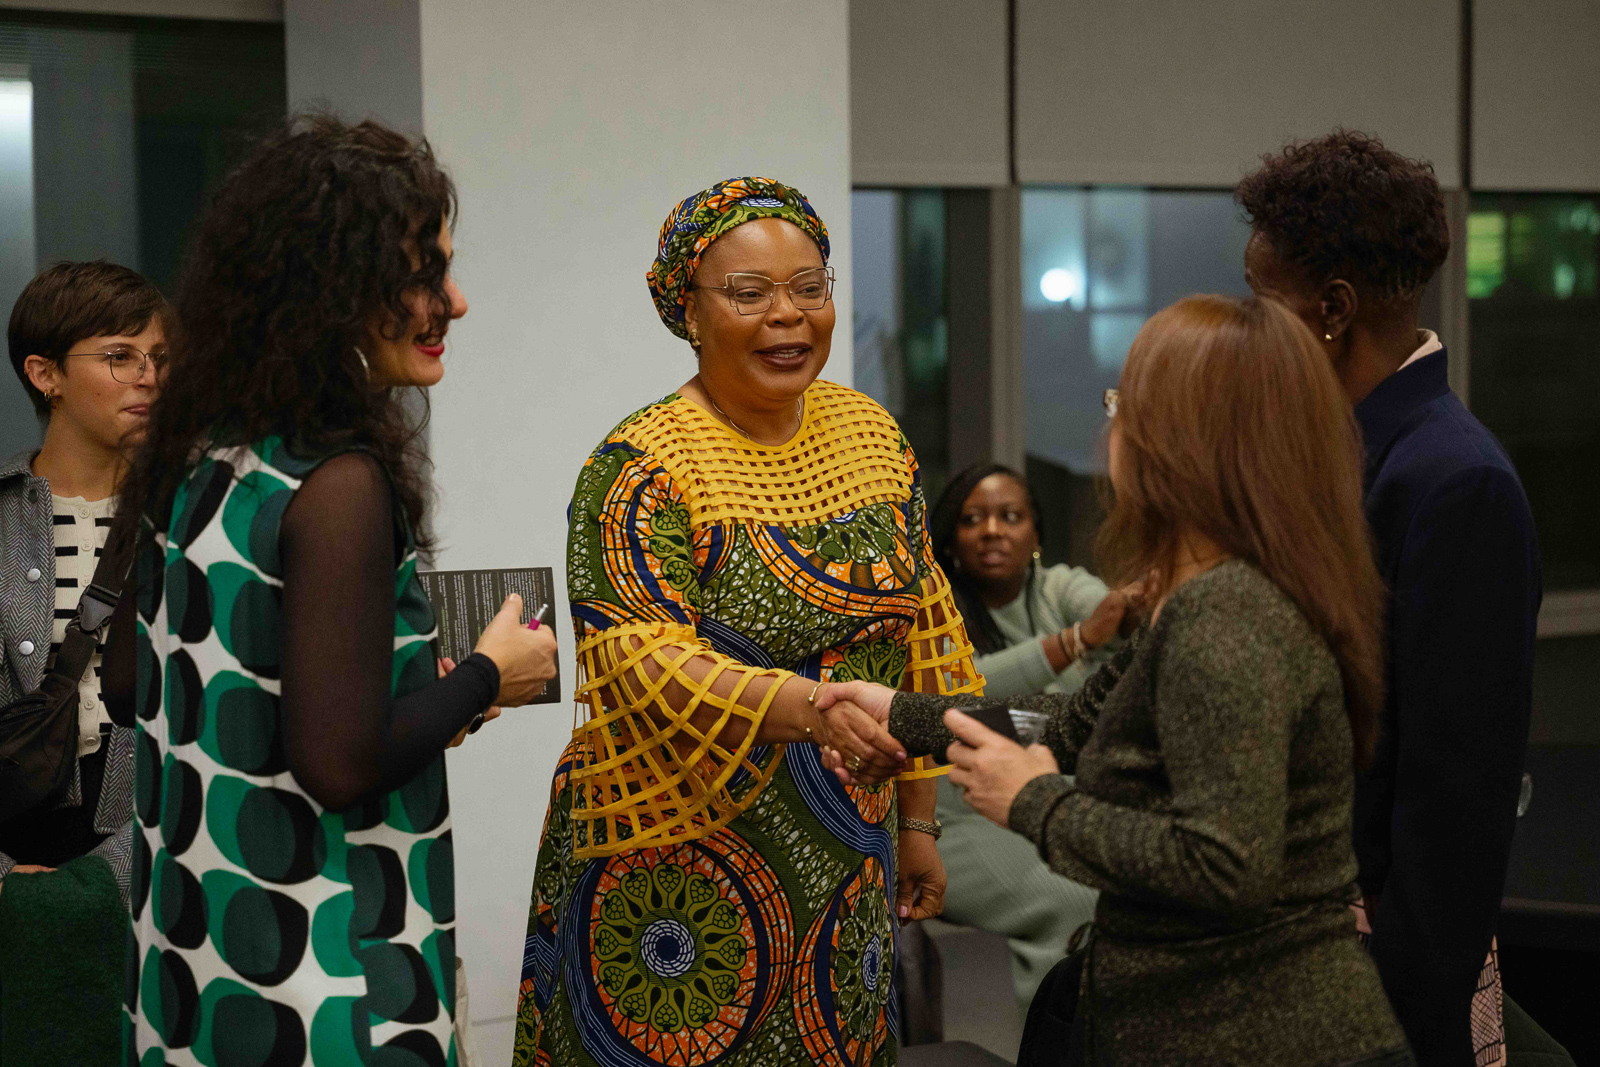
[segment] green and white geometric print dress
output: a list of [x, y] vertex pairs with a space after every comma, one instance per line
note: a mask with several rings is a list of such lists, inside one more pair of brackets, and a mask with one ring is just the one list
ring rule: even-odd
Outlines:
[[[249, 448], [212, 451], [176, 495], [169, 525], [144, 543], [139, 554], [137, 814], [133, 915], [136, 954], [129, 967], [127, 1062], [142, 1067], [201, 1064], [207, 1067], [446, 1067], [457, 1062], [452, 1033], [455, 992], [453, 855], [443, 754], [398, 790], [341, 813], [323, 811], [290, 774], [278, 728], [282, 587], [278, 530], [293, 495], [318, 463], [291, 457], [275, 438]], [[393, 694], [400, 697], [435, 680], [434, 614], [415, 576], [416, 556], [409, 535], [395, 579]]]

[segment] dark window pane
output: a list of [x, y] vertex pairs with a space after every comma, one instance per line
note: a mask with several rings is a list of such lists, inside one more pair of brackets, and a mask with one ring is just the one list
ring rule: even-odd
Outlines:
[[856, 190], [852, 198], [852, 243], [854, 375], [855, 387], [880, 402], [895, 417], [916, 452], [929, 501], [936, 499], [949, 475], [949, 405], [948, 330], [945, 283], [946, 241], [944, 193], [939, 189], [922, 190]]
[[1600, 353], [1600, 197], [1559, 194], [1476, 194], [1472, 195], [1468, 229], [1468, 281], [1471, 333], [1469, 394], [1473, 412], [1500, 438], [1515, 464], [1529, 495], [1541, 543], [1547, 590], [1600, 587]]

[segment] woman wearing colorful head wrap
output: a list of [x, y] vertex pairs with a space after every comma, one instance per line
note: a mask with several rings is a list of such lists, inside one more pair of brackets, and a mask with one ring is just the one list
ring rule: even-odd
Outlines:
[[[821, 680], [865, 679], [921, 692], [973, 692], [982, 684], [948, 586], [929, 549], [917, 463], [893, 419], [865, 395], [817, 378], [827, 361], [834, 321], [826, 228], [801, 194], [777, 181], [751, 177], [724, 182], [679, 204], [662, 228], [659, 256], [646, 277], [663, 322], [693, 347], [699, 371], [677, 392], [626, 418], [597, 448], [580, 474], [570, 514], [568, 581], [578, 645], [582, 722], [558, 765], [538, 860], [527, 938], [514, 1062], [519, 1064], [893, 1064], [898, 1048], [892, 990], [896, 922], [939, 913], [945, 879], [935, 846], [933, 770], [911, 761], [874, 720], [853, 706], [818, 714], [810, 699]], [[846, 788], [822, 763], [822, 748], [832, 748], [871, 785]]]

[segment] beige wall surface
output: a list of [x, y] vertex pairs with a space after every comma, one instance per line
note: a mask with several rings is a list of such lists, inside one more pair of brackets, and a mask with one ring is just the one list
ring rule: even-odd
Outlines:
[[285, 0], [286, 85], [290, 111], [331, 108], [349, 122], [374, 118], [413, 136], [422, 132], [420, 29], [420, 0]]
[[1443, 185], [1459, 186], [1459, 5], [1456, 0], [1352, 0], [1334, 10], [1318, 0], [1221, 0], [1203, 5], [1175, 0], [1125, 0], [1104, 4], [1057, 0], [1017, 0], [1017, 161], [1020, 180], [1035, 183], [1118, 183], [1172, 186], [1230, 186], [1263, 154], [1293, 139], [1319, 135], [1339, 125], [1377, 133], [1396, 151], [1433, 161]]
[[[683, 384], [695, 371], [690, 349], [659, 324], [644, 281], [663, 220], [678, 200], [720, 179], [754, 173], [785, 180], [805, 192], [831, 230], [839, 317], [827, 379], [850, 382], [850, 141], [846, 0], [823, 0], [786, 15], [783, 28], [755, 37], [729, 8], [712, 0], [651, 4], [613, 0], [577, 4], [548, 0], [423, 0], [421, 19], [424, 129], [458, 184], [461, 201], [454, 271], [472, 309], [450, 332], [446, 377], [431, 395], [442, 568], [550, 565], [564, 593], [565, 511], [583, 460], [618, 420]], [[480, 1062], [506, 1064], [535, 858], [552, 771], [572, 726], [571, 704], [511, 710], [449, 756], [457, 868], [458, 950], [467, 963]], [[572, 691], [571, 633], [564, 594], [559, 609], [564, 696]]]
[[1472, 181], [1475, 188], [1600, 191], [1600, 28], [1600, 4], [1593, 0], [1541, 0], [1534, 15], [1527, 4], [1504, 0], [1476, 0], [1473, 6], [1473, 78]]
[[854, 0], [850, 4], [851, 139], [853, 180], [858, 185], [919, 186], [970, 186], [1003, 185], [1009, 181], [1007, 79], [1008, 26], [1006, 0]]

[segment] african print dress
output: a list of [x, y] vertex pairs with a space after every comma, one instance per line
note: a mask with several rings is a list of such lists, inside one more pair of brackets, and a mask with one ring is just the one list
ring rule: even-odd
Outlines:
[[[177, 493], [167, 530], [144, 541], [138, 559], [136, 811], [133, 917], [138, 950], [128, 1002], [132, 1010], [129, 1065], [309, 1065], [313, 1067], [445, 1067], [456, 1063], [452, 1032], [455, 970], [453, 856], [443, 755], [396, 791], [339, 813], [324, 811], [291, 776], [278, 728], [281, 596], [279, 527], [293, 495], [317, 464], [292, 458], [275, 438], [251, 448], [212, 452]], [[400, 697], [435, 679], [434, 614], [415, 576], [416, 559], [409, 536], [397, 571], [392, 693]]]
[[[556, 770], [535, 876], [521, 986], [514, 1063], [632, 1067], [668, 1064], [785, 1065], [805, 1062], [848, 1067], [894, 1064], [898, 1049], [894, 1006], [896, 786], [846, 788], [822, 766], [814, 744], [757, 746], [754, 728], [785, 679], [866, 680], [929, 692], [972, 692], [982, 685], [947, 584], [930, 554], [916, 461], [892, 418], [863, 394], [820, 380], [807, 391], [802, 427], [787, 445], [768, 448], [733, 433], [685, 397], [672, 395], [623, 422], [592, 455], [580, 475], [571, 510], [568, 581], [578, 645], [580, 723]], [[916, 765], [902, 777], [941, 773]]]

